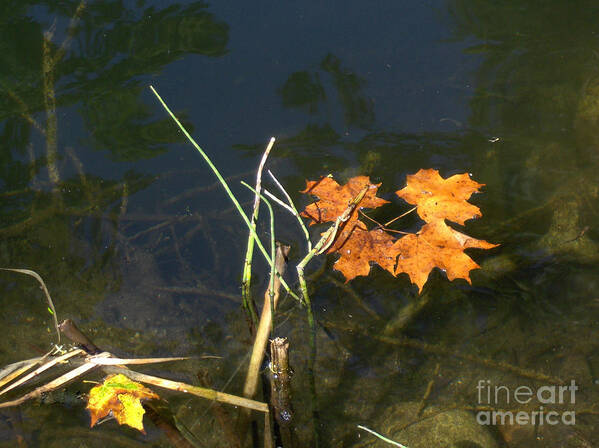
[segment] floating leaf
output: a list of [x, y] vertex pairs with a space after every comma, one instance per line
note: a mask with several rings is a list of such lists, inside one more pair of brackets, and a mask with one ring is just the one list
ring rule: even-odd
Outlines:
[[394, 270], [396, 255], [395, 256], [389, 252], [393, 245], [394, 241], [393, 237], [381, 229], [368, 231], [364, 223], [356, 220], [351, 227], [345, 226], [333, 245], [329, 248], [328, 253], [337, 252], [341, 255], [333, 267], [342, 273], [348, 281], [358, 276], [367, 276], [370, 271], [372, 263], [376, 263], [394, 275]]
[[394, 274], [407, 273], [410, 277], [411, 281], [417, 285], [420, 293], [427, 280], [430, 272], [436, 266], [445, 272], [450, 281], [461, 277], [471, 284], [469, 274], [471, 270], [479, 268], [479, 265], [463, 252], [466, 248], [477, 248], [488, 249], [498, 246], [482, 240], [472, 238], [453, 229], [442, 221], [436, 221], [425, 224], [417, 234], [407, 235], [397, 240], [390, 249], [391, 253], [398, 254], [397, 266]]
[[[317, 196], [320, 200], [315, 203], [308, 205], [300, 215], [310, 219], [310, 225], [321, 223], [334, 221], [344, 212], [348, 205], [360, 192], [365, 185], [369, 185], [369, 188], [363, 198], [360, 202], [359, 207], [364, 208], [375, 208], [389, 202], [375, 196], [380, 184], [372, 184], [368, 176], [358, 176], [351, 178], [343, 187], [330, 177], [325, 177], [318, 181], [306, 181], [306, 189], [301, 192]], [[348, 221], [352, 221], [357, 219], [358, 207], [356, 207]]]
[[479, 208], [467, 202], [471, 195], [484, 185], [471, 180], [469, 174], [458, 174], [444, 180], [435, 169], [421, 169], [416, 174], [407, 176], [407, 186], [395, 193], [408, 203], [416, 205], [419, 216], [426, 222], [445, 219], [463, 225], [466, 220], [482, 216]]
[[415, 234], [409, 234], [398, 239], [383, 228], [368, 230], [365, 223], [358, 219], [358, 208], [375, 208], [388, 202], [375, 196], [380, 184], [371, 184], [367, 176], [359, 176], [349, 179], [346, 185], [342, 186], [329, 177], [316, 181], [307, 181], [306, 193], [317, 195], [319, 201], [306, 207], [301, 215], [310, 219], [312, 224], [335, 221], [344, 211], [365, 185], [369, 185], [368, 191], [346, 222], [340, 223], [332, 245], [328, 248], [328, 253], [338, 252], [339, 257], [334, 267], [342, 273], [348, 281], [358, 276], [368, 276], [372, 263], [378, 264], [394, 276], [406, 272], [421, 292], [432, 269], [436, 267], [446, 272], [448, 279], [462, 278], [471, 283], [469, 273], [480, 266], [463, 252], [469, 248], [491, 249], [497, 245], [470, 237], [449, 227], [444, 220], [464, 224], [467, 220], [482, 216], [479, 208], [466, 201], [484, 185], [471, 180], [469, 174], [459, 174], [446, 179], [442, 178], [436, 169], [426, 169], [407, 176], [407, 186], [395, 194], [416, 207], [417, 213], [427, 223]]
[[87, 408], [90, 412], [91, 416], [91, 423], [90, 428], [94, 426], [98, 420], [112, 413], [119, 424], [126, 424], [144, 433], [143, 420], [144, 409], [141, 403], [141, 399], [155, 399], [160, 398], [155, 393], [141, 384], [131, 380], [123, 374], [118, 374], [106, 377], [103, 383], [91, 389], [89, 396]]

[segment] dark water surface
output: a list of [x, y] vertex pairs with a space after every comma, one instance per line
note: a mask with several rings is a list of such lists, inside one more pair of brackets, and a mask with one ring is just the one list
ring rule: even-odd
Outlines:
[[[280, 305], [275, 334], [290, 339], [297, 446], [385, 446], [355, 425], [365, 425], [413, 448], [429, 446], [474, 447], [591, 447], [598, 438], [599, 323], [599, 8], [595, 2], [457, 0], [408, 2], [239, 2], [59, 1], [2, 1], [0, 7], [0, 267], [33, 269], [45, 279], [60, 319], [71, 318], [103, 348], [123, 357], [191, 356], [193, 360], [139, 370], [240, 395], [251, 343], [241, 306], [240, 283], [248, 231], [204, 161], [180, 133], [148, 88], [154, 86], [219, 168], [248, 213], [253, 196], [238, 182], [254, 183], [256, 168], [269, 137], [278, 139], [267, 164], [301, 208], [311, 200], [299, 193], [306, 181], [331, 173], [341, 183], [361, 173], [382, 184], [378, 194], [393, 203], [369, 214], [383, 223], [410, 208], [393, 194], [419, 168], [437, 168], [444, 177], [465, 172], [487, 186], [470, 200], [482, 209], [483, 217], [467, 224], [463, 232], [502, 245], [490, 251], [470, 251], [482, 268], [472, 273], [472, 286], [434, 270], [421, 295], [404, 274], [395, 279], [378, 267], [348, 283], [332, 267], [334, 256], [316, 258], [308, 267], [317, 330], [316, 397], [311, 397], [308, 373], [310, 351], [305, 309], [287, 296]], [[90, 430], [83, 396], [92, 385], [79, 382], [16, 408], [0, 410], [0, 447], [170, 446], [168, 437], [146, 416], [146, 435], [108, 421]], [[1, 272], [0, 366], [40, 355], [54, 343], [52, 320], [35, 280], [17, 273]], [[209, 402], [159, 390], [168, 401], [164, 412], [200, 446], [234, 446], [235, 432]], [[539, 409], [576, 413], [576, 424], [480, 425], [475, 419], [484, 406], [528, 414]], [[579, 386], [574, 401], [488, 399], [479, 386], [538, 389], [561, 380]], [[287, 211], [276, 209], [276, 238], [293, 245], [287, 279], [296, 288], [295, 266], [307, 251], [301, 230]], [[253, 291], [259, 297], [267, 286], [267, 265], [256, 255]], [[422, 222], [410, 215], [397, 228], [416, 232]], [[265, 242], [270, 237], [265, 208], [258, 229]], [[311, 227], [313, 242], [324, 228]]]

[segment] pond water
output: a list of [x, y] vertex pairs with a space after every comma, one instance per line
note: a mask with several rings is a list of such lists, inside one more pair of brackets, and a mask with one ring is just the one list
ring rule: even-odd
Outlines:
[[[421, 294], [404, 273], [395, 278], [379, 267], [347, 283], [333, 267], [336, 255], [316, 257], [306, 268], [316, 324], [316, 359], [312, 359], [305, 307], [286, 294], [280, 299], [274, 335], [290, 338], [294, 446], [389, 446], [356, 426], [361, 424], [412, 448], [432, 446], [471, 447], [591, 446], [599, 436], [599, 341], [597, 334], [599, 319], [599, 7], [595, 2], [454, 0], [357, 2], [179, 2], [66, 0], [62, 1], [4, 1], [0, 6], [0, 267], [33, 269], [46, 281], [59, 319], [72, 318], [100, 347], [122, 357], [190, 356], [189, 361], [138, 368], [144, 372], [241, 395], [252, 341], [241, 305], [241, 279], [248, 231], [212, 171], [171, 120], [148, 87], [154, 86], [222, 173], [248, 214], [254, 197], [239, 181], [254, 184], [259, 161], [271, 135], [277, 139], [267, 163], [300, 209], [313, 200], [300, 192], [307, 181], [331, 174], [341, 183], [359, 174], [381, 184], [378, 195], [392, 203], [367, 214], [383, 223], [411, 208], [394, 194], [420, 168], [437, 168], [443, 177], [466, 172], [485, 187], [470, 199], [484, 215], [456, 229], [499, 245], [496, 249], [467, 251], [482, 268], [471, 273], [472, 285], [434, 269]], [[91, 385], [80, 381], [14, 408], [0, 409], [0, 447], [172, 446], [170, 436], [146, 416], [146, 435], [108, 421], [90, 430], [84, 398]], [[36, 281], [15, 272], [0, 272], [3, 336], [0, 340], [0, 366], [45, 354], [55, 341], [52, 318]], [[162, 390], [163, 412], [196, 446], [237, 446], [236, 409]], [[302, 231], [290, 213], [278, 207], [275, 211], [276, 238], [292, 246], [286, 280], [297, 290], [295, 267], [307, 251]], [[258, 299], [267, 287], [269, 268], [256, 251], [251, 289]], [[519, 421], [488, 422], [485, 412], [497, 409], [522, 415]], [[412, 213], [394, 225], [396, 230], [416, 232], [423, 223]], [[262, 208], [257, 231], [265, 242], [270, 237], [267, 208]], [[550, 388], [573, 381], [563, 403], [555, 400]], [[557, 423], [521, 420], [543, 410], [559, 419]], [[310, 226], [313, 243], [327, 226]], [[516, 389], [533, 394], [528, 401], [514, 396]], [[253, 445], [263, 446], [258, 428]], [[278, 191], [265, 177], [266, 189]], [[99, 382], [100, 372], [86, 379]]]

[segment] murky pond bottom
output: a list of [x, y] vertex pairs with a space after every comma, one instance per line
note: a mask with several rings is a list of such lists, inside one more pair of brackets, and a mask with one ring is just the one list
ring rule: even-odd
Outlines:
[[[577, 206], [575, 201], [561, 201], [559, 205], [508, 218], [511, 229], [517, 229], [520, 218], [530, 226], [537, 214], [544, 218], [544, 234], [532, 238], [522, 233], [520, 245], [497, 248], [481, 260], [482, 270], [473, 272], [473, 287], [460, 280], [449, 283], [441, 272], [433, 272], [422, 295], [402, 277], [395, 279], [376, 267], [370, 276], [343, 283], [326, 257], [315, 261], [309, 273], [316, 322], [317, 353], [314, 368], [315, 397], [311, 394], [309, 332], [305, 309], [287, 295], [278, 309], [276, 334], [288, 336], [291, 346], [294, 436], [302, 447], [317, 439], [325, 446], [372, 446], [372, 436], [356, 427], [361, 424], [412, 448], [432, 446], [511, 446], [587, 446], [596, 436], [597, 369], [595, 336], [599, 306], [597, 275], [589, 235], [571, 221]], [[139, 213], [132, 198], [130, 211], [120, 217], [118, 229], [109, 216], [81, 217], [72, 211], [41, 218], [36, 226], [3, 241], [4, 254], [18, 252], [44, 274], [61, 317], [73, 317], [97, 345], [122, 357], [190, 356], [191, 360], [137, 370], [239, 395], [251, 344], [235, 278], [241, 258], [223, 255], [244, 252], [243, 234], [231, 207], [217, 209], [207, 230], [200, 215], [173, 214], [163, 203], [152, 212]], [[91, 385], [79, 382], [4, 413], [3, 446], [12, 446], [21, 437], [31, 446], [170, 446], [168, 436], [146, 417], [146, 436], [118, 426], [113, 419], [90, 430], [84, 398]], [[53, 338], [51, 322], [36, 284], [29, 278], [6, 272], [2, 274], [7, 330], [1, 346], [6, 362], [31, 357], [48, 349]], [[236, 409], [165, 391], [167, 413], [205, 446], [235, 446]], [[267, 283], [266, 266], [257, 260], [255, 294], [260, 297]], [[195, 250], [208, 252], [214, 264], [197, 267]], [[38, 259], [40, 247], [61, 261], [45, 264]], [[220, 190], [211, 184], [198, 189], [200, 195], [218, 195]], [[89, 239], [90, 231], [113, 236], [109, 245], [104, 244], [109, 237]], [[213, 276], [215, 265], [226, 282]], [[102, 375], [95, 373], [87, 379], [98, 382]], [[292, 253], [290, 265], [297, 263], [299, 255]], [[69, 237], [56, 238], [64, 231]], [[290, 269], [289, 282], [295, 281]]]

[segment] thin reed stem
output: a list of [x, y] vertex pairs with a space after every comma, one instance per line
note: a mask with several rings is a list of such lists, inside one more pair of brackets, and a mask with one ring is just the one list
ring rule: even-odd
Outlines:
[[278, 187], [284, 195], [287, 200], [292, 213], [297, 218], [298, 222], [304, 233], [307, 243], [309, 252], [312, 248], [312, 246], [309, 233], [302, 220], [299, 213], [292, 200], [290, 196], [285, 189], [274, 175], [269, 169], [268, 172], [274, 182]]
[[[210, 159], [177, 118], [158, 93], [153, 86], [149, 87], [164, 108], [197, 151], [199, 152], [218, 179], [244, 221], [250, 232], [255, 239], [257, 245], [268, 264], [272, 267], [274, 261], [270, 259], [269, 255], [260, 240], [255, 230], [252, 228], [251, 223], [235, 196], [234, 196], [227, 183]], [[301, 301], [299, 297], [295, 294], [284, 280], [285, 279], [280, 278], [281, 284], [290, 295], [297, 300]]]
[[[240, 183], [255, 193], [257, 197], [261, 197], [263, 199], [269, 210], [270, 220], [270, 231], [271, 253], [271, 259], [275, 261], [276, 251], [276, 245], [274, 225], [274, 213], [271, 204], [265, 197], [261, 195], [257, 189], [254, 189], [243, 181]], [[274, 290], [275, 276], [279, 274], [276, 269], [275, 262], [271, 266], [270, 280], [268, 292], [269, 298], [269, 303], [271, 314], [270, 332], [272, 333], [274, 326]]]
[[[252, 323], [254, 329], [258, 323], [258, 318], [255, 304], [251, 295], [251, 270], [254, 246], [254, 239], [250, 231], [248, 239], [243, 271], [242, 282], [242, 299], [243, 307]], [[256, 188], [253, 190], [255, 194], [253, 212], [251, 220], [251, 225], [254, 231], [256, 230], [256, 223], [258, 218], [259, 212], [262, 172], [269, 154], [276, 139], [272, 136], [261, 159], [258, 169], [256, 179]]]

